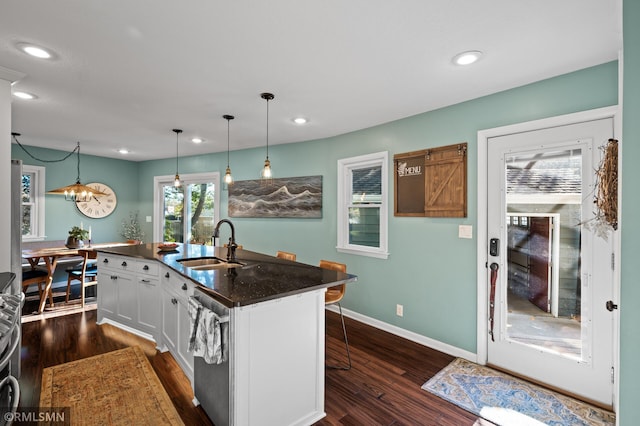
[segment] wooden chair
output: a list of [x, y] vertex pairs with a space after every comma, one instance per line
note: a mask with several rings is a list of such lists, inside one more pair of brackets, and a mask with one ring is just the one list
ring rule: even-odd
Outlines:
[[[352, 365], [344, 318], [340, 302], [344, 296], [346, 291], [346, 284], [340, 284], [340, 285], [327, 288], [325, 295], [325, 306], [333, 304], [338, 304], [341, 319], [346, 350], [348, 358], [348, 366], [327, 365], [328, 368], [346, 370], [350, 370]], [[325, 260], [320, 260], [319, 267], [325, 269], [329, 269], [346, 273], [346, 264]]]
[[[22, 275], [22, 287], [25, 294], [28, 287], [33, 284], [38, 284], [39, 297], [41, 301], [42, 298], [43, 288], [43, 283], [45, 287], [48, 279], [48, 272], [44, 270], [35, 268], [30, 268], [32, 269], [23, 270]], [[54, 306], [53, 297], [51, 293], [49, 293], [49, 302], [51, 307]]]
[[284, 259], [292, 261], [296, 261], [296, 254], [288, 252], [281, 251], [277, 251], [276, 256], [278, 258]]
[[84, 309], [85, 303], [85, 288], [88, 287], [97, 285], [97, 265], [90, 261], [97, 259], [97, 252], [90, 249], [83, 250], [79, 250], [79, 254], [83, 256], [83, 261], [81, 265], [67, 269], [68, 277], [66, 293], [65, 303], [69, 302], [70, 289], [72, 281], [79, 281], [81, 284], [81, 305]]

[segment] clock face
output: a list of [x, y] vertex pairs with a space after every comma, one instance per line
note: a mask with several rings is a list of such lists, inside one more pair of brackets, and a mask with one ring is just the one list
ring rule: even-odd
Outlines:
[[114, 191], [107, 185], [100, 183], [87, 183], [86, 186], [96, 189], [96, 190], [104, 193], [107, 195], [94, 195], [91, 200], [84, 202], [76, 202], [77, 209], [86, 216], [92, 218], [102, 218], [107, 216], [115, 210], [117, 203], [117, 198]]

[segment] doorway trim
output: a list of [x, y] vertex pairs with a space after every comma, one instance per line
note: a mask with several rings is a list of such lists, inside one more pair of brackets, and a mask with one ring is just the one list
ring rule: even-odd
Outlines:
[[[487, 364], [488, 318], [488, 286], [489, 282], [488, 257], [487, 213], [488, 179], [488, 146], [490, 138], [518, 133], [562, 126], [595, 120], [612, 118], [614, 123], [613, 136], [619, 139], [622, 134], [621, 111], [618, 105], [537, 120], [477, 131], [478, 160], [477, 191], [478, 196], [477, 223], [477, 353], [476, 362], [483, 365]], [[619, 388], [619, 311], [615, 311], [613, 315], [614, 337], [613, 357], [615, 372], [614, 399], [614, 407], [617, 407]], [[619, 300], [620, 290], [620, 239], [617, 233], [613, 233], [615, 252], [615, 266], [613, 288], [613, 294], [614, 300]], [[620, 156], [618, 162], [618, 177], [622, 176]], [[618, 188], [618, 196], [621, 190], [621, 182], [619, 177]], [[620, 197], [618, 197], [620, 208]]]

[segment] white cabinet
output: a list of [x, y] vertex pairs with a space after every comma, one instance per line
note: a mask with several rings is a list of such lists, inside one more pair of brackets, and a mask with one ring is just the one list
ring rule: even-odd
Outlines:
[[188, 350], [190, 335], [190, 320], [188, 312], [188, 301], [193, 292], [195, 284], [169, 268], [161, 267], [162, 299], [162, 341], [167, 350], [169, 350], [189, 379], [193, 382], [193, 355]]
[[109, 322], [149, 339], [159, 342], [159, 329], [161, 308], [160, 303], [160, 288], [158, 276], [159, 265], [153, 260], [136, 259], [128, 257], [100, 253], [98, 259], [98, 280], [100, 288], [98, 292], [98, 324]]

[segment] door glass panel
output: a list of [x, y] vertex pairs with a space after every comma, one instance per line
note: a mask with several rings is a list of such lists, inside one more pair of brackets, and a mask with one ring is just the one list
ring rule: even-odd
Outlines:
[[163, 230], [163, 240], [174, 242], [187, 242], [195, 244], [211, 244], [211, 239], [215, 222], [214, 212], [215, 186], [214, 183], [186, 183], [179, 188], [168, 184], [163, 186], [164, 203], [163, 214], [164, 225]]
[[163, 185], [163, 192], [164, 196], [163, 219], [164, 223], [163, 230], [163, 240], [169, 242], [183, 242], [184, 217], [183, 213], [184, 213], [183, 203], [184, 199], [184, 191], [183, 187], [175, 187], [171, 185]]
[[506, 197], [507, 227], [507, 316], [506, 335], [509, 340], [582, 361], [589, 330], [582, 326], [590, 321], [581, 305], [581, 251], [582, 193], [582, 154], [579, 148], [552, 152], [516, 153], [505, 156], [507, 189]]
[[196, 184], [189, 184], [187, 188], [189, 195], [187, 206], [187, 218], [188, 220], [187, 227], [189, 234], [189, 242], [197, 244], [206, 244], [210, 245], [215, 223], [214, 220], [214, 183], [198, 183]]

